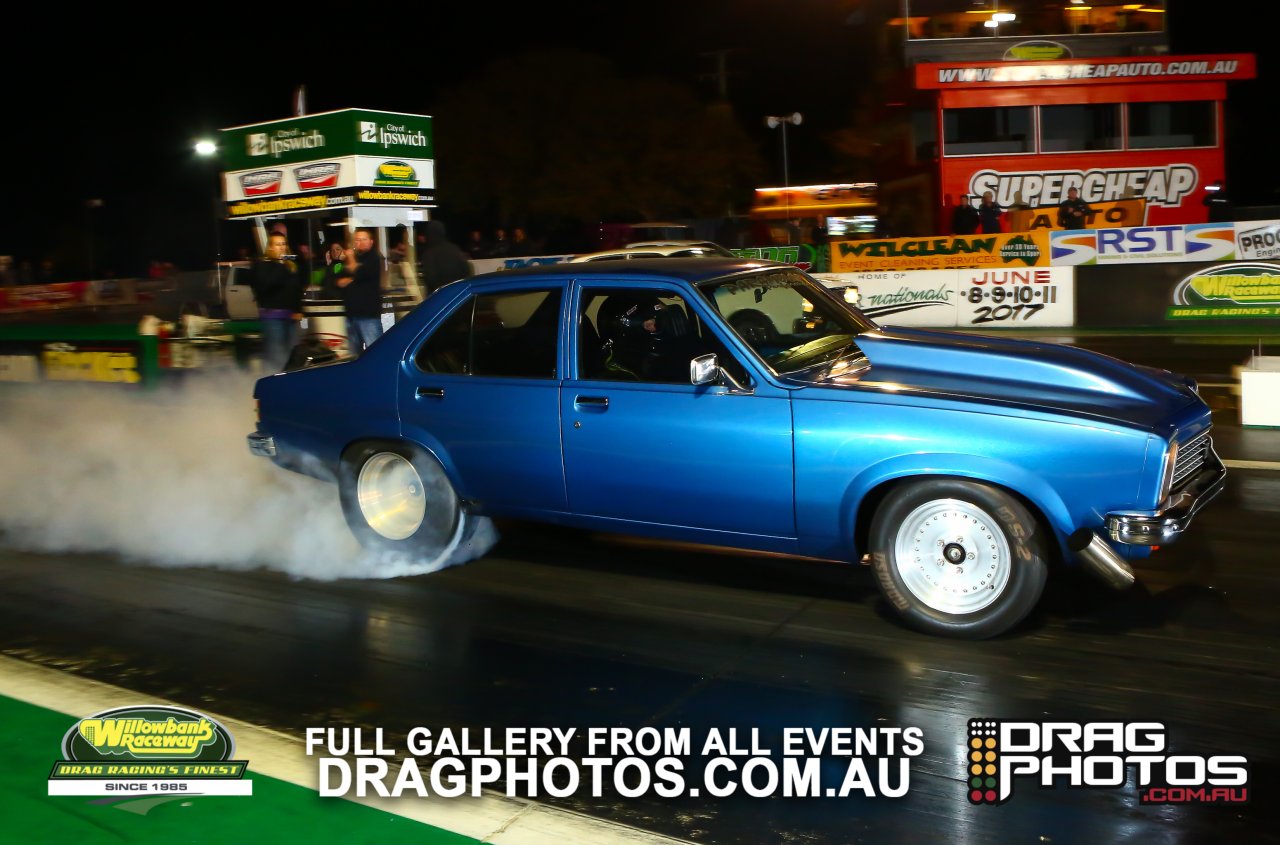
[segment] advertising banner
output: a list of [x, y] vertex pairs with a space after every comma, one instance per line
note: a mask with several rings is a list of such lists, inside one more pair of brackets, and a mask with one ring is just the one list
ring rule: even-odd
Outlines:
[[980, 270], [895, 271], [821, 274], [818, 278], [830, 287], [839, 288], [857, 284], [860, 295], [860, 308], [867, 316], [885, 325], [928, 327], [1001, 327], [1024, 326], [1067, 327], [1075, 323], [1074, 269], [1068, 268], [1025, 268], [1021, 269]]
[[1275, 259], [1280, 258], [1280, 221], [1242, 221], [1235, 223], [1236, 243], [1236, 257], [1242, 260]]
[[8, 288], [0, 288], [0, 311], [19, 311], [54, 308], [75, 305], [89, 304], [94, 290], [88, 281], [37, 285], [25, 285]]
[[[1146, 222], [1146, 200], [1141, 198], [1090, 203], [1091, 212], [1086, 215], [1085, 227], [1090, 228], [1143, 226]], [[1005, 228], [1011, 232], [1021, 232], [1041, 229], [1062, 230], [1058, 223], [1058, 210], [1056, 206], [1044, 206], [1039, 208], [1015, 207], [1005, 211]]]
[[0, 339], [0, 382], [70, 381], [136, 385], [143, 381], [144, 353], [141, 341], [105, 340], [80, 340], [56, 341]]
[[1263, 263], [1238, 263], [1217, 266], [1192, 273], [1181, 280], [1173, 292], [1173, 304], [1167, 309], [1166, 316], [1168, 320], [1280, 318], [1280, 265]]
[[378, 157], [354, 156], [287, 167], [228, 172], [223, 174], [224, 195], [229, 203], [317, 192], [331, 192], [358, 187], [382, 187], [431, 189], [435, 187], [434, 161], [426, 159], [390, 159]]
[[738, 257], [755, 260], [768, 260], [792, 265], [809, 272], [823, 270], [823, 252], [820, 247], [807, 244], [783, 246], [750, 247], [730, 250]]
[[979, 197], [990, 190], [996, 203], [1006, 210], [1004, 230], [1055, 228], [1058, 209], [1073, 187], [1094, 211], [1088, 228], [1207, 222], [1207, 209], [1202, 202], [1206, 187], [1224, 172], [1221, 146], [1178, 150], [1142, 149], [1057, 153], [1052, 156], [1007, 155], [945, 155], [941, 161], [941, 194], [956, 201], [963, 195]]
[[778, 188], [756, 189], [753, 203], [748, 215], [753, 219], [803, 217], [818, 215], [838, 215], [849, 209], [867, 209], [873, 213], [877, 203], [877, 183], [851, 183]]
[[435, 184], [434, 151], [431, 117], [350, 109], [222, 130], [223, 190], [229, 218], [307, 211], [352, 204], [433, 206]]
[[481, 274], [525, 267], [550, 265], [564, 262], [573, 257], [573, 253], [565, 255], [535, 256], [504, 257], [479, 259], [472, 259], [470, 263], [474, 274], [479, 275]]
[[831, 273], [844, 273], [883, 270], [916, 270], [962, 268], [991, 268], [1045, 266], [1049, 265], [1049, 237], [1046, 231], [1031, 233], [1004, 233], [985, 235], [845, 241], [831, 243]]
[[1050, 261], [1055, 266], [1074, 265], [1232, 260], [1236, 258], [1237, 224], [1228, 222], [1107, 229], [1054, 231], [1050, 235]]
[[266, 214], [279, 215], [302, 211], [309, 211], [353, 205], [410, 205], [417, 206], [434, 204], [434, 191], [426, 190], [395, 188], [356, 188], [350, 189], [236, 201], [227, 204], [227, 214], [229, 218], [240, 218]]
[[960, 89], [980, 87], [1031, 86], [1062, 84], [1110, 84], [1140, 81], [1173, 82], [1242, 80], [1255, 78], [1256, 72], [1255, 56], [1251, 54], [1214, 54], [1208, 55], [1155, 56], [1115, 58], [1079, 58], [1062, 61], [922, 63], [915, 66], [916, 87], [920, 89]]
[[1280, 325], [1280, 263], [1256, 262], [1192, 263], [1164, 263], [1117, 265], [1086, 265], [1076, 268], [1077, 323], [1084, 327], [1141, 326], [1168, 327], [1171, 321], [1186, 322], [1255, 321], [1268, 324], [1269, 330]]
[[221, 130], [220, 148], [224, 171], [266, 169], [355, 155], [377, 157], [434, 159], [432, 120], [429, 116], [351, 109], [342, 110], [225, 129]]

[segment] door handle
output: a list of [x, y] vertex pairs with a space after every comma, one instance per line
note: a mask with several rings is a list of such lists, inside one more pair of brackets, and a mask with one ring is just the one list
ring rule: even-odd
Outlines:
[[423, 398], [435, 398], [440, 399], [444, 398], [445, 392], [443, 388], [435, 387], [418, 387], [416, 390], [416, 397], [420, 399]]
[[577, 396], [575, 399], [575, 407], [585, 407], [602, 410], [607, 410], [609, 403], [608, 397], [586, 396]]

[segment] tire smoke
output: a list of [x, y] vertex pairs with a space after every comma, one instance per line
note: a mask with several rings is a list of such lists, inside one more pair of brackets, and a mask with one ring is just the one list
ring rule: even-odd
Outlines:
[[249, 453], [244, 436], [253, 430], [253, 377], [230, 373], [201, 375], [181, 384], [143, 393], [112, 386], [75, 385], [5, 386], [0, 413], [0, 525], [4, 544], [37, 551], [113, 553], [130, 560], [158, 566], [207, 566], [244, 570], [264, 567], [311, 579], [399, 577], [430, 572], [480, 556], [496, 542], [497, 534], [489, 520], [478, 519], [468, 540], [437, 561], [367, 553], [358, 545], [343, 519], [336, 485], [289, 472]]

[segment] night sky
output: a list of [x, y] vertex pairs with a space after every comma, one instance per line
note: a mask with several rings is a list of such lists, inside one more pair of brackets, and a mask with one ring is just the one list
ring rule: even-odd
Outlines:
[[[791, 183], [829, 182], [829, 153], [818, 138], [848, 120], [851, 99], [867, 77], [866, 54], [851, 47], [859, 38], [858, 0], [648, 0], [644, 4], [556, 3], [493, 6], [423, 3], [418, 11], [389, 5], [355, 19], [349, 6], [259, 5], [254, 19], [231, 18], [245, 6], [167, 8], [166, 12], [137, 12], [124, 5], [96, 13], [8, 13], [6, 60], [10, 120], [2, 147], [8, 153], [0, 181], [0, 253], [37, 262], [48, 255], [66, 265], [85, 264], [87, 230], [94, 232], [97, 270], [138, 275], [152, 257], [197, 269], [212, 256], [215, 168], [192, 153], [193, 141], [223, 127], [289, 117], [293, 90], [305, 83], [308, 113], [351, 107], [433, 114], [442, 92], [478, 75], [493, 57], [544, 47], [570, 48], [606, 56], [626, 75], [661, 76], [686, 84], [708, 101], [715, 93], [713, 50], [728, 50], [728, 94], [735, 113], [780, 183], [779, 133], [763, 127], [764, 115], [801, 111], [805, 124], [789, 129]], [[1256, 52], [1261, 78], [1230, 85], [1228, 102], [1229, 180], [1253, 202], [1279, 202], [1273, 123], [1277, 96], [1276, 20], [1259, 20], [1257, 6], [1214, 6], [1223, 14], [1213, 19], [1190, 18], [1211, 4], [1175, 0], [1170, 5], [1170, 29], [1174, 53]], [[447, 162], [439, 163], [442, 210], [448, 211]], [[102, 207], [86, 208], [89, 199], [102, 199]], [[436, 122], [437, 139], [449, 128]]]

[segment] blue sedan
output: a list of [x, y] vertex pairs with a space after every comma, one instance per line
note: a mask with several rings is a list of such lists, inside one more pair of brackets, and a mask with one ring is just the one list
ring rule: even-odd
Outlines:
[[1070, 347], [942, 332], [881, 328], [794, 266], [736, 259], [698, 258], [554, 265], [480, 276], [442, 287], [359, 358], [270, 376], [258, 381], [259, 427], [249, 438], [250, 449], [284, 467], [337, 481], [347, 524], [367, 547], [416, 555], [443, 553], [465, 542], [476, 515], [510, 516], [594, 529], [871, 564], [884, 597], [908, 624], [929, 632], [972, 638], [995, 636], [1020, 622], [1040, 599], [1049, 565], [1081, 563], [1116, 588], [1133, 583], [1132, 559], [1176, 538], [1223, 485], [1226, 472], [1212, 449], [1209, 411], [1188, 379]]

